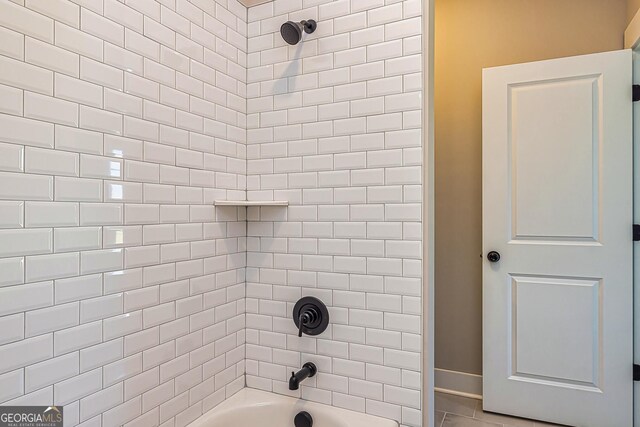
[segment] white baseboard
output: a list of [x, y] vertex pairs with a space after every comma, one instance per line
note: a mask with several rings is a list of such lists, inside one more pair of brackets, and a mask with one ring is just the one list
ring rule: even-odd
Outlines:
[[460, 372], [435, 368], [435, 391], [479, 399], [482, 399], [482, 376], [478, 375]]

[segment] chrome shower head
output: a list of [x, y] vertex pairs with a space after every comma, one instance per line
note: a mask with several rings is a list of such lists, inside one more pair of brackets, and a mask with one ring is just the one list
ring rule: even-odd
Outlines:
[[303, 29], [308, 35], [314, 32], [317, 26], [316, 20], [305, 20], [298, 22], [288, 21], [282, 25], [280, 31], [283, 38], [288, 44], [292, 45], [296, 45], [301, 39]]

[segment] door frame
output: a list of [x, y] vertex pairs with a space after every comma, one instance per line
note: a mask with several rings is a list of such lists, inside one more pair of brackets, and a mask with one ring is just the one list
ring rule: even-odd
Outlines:
[[[633, 152], [634, 162], [633, 166], [634, 196], [633, 194], [634, 211], [633, 215], [634, 223], [640, 223], [640, 106], [634, 106], [633, 144], [634, 148]], [[633, 304], [634, 306], [634, 326], [633, 330], [634, 340], [634, 363], [640, 363], [640, 256], [637, 256], [638, 246], [634, 243], [633, 289], [634, 288]], [[634, 83], [640, 81], [640, 9], [629, 24], [624, 34], [624, 48], [633, 50], [634, 78]], [[640, 383], [634, 383], [634, 408], [640, 408]], [[634, 427], [640, 427], [640, 410], [634, 410]]]
[[[640, 105], [635, 105], [633, 113], [633, 220], [634, 224], [640, 223]], [[636, 242], [634, 242], [633, 253], [633, 335], [634, 363], [640, 363], [640, 256], [638, 256], [638, 247]], [[640, 39], [639, 37], [633, 50], [633, 77], [634, 85], [636, 81], [640, 82]], [[634, 403], [633, 408], [640, 408], [640, 383], [634, 382]], [[640, 427], [640, 410], [634, 410], [634, 427]]]
[[422, 179], [423, 185], [423, 201], [422, 205], [423, 249], [422, 265], [423, 269], [422, 316], [422, 422], [422, 427], [434, 427], [435, 421], [434, 390], [434, 384], [435, 371], [434, 367], [435, 353], [435, 276], [434, 271], [435, 259], [434, 233], [435, 193], [434, 176], [435, 178], [434, 123], [434, 21], [435, 0], [422, 0], [423, 15], [422, 49], [423, 57], [423, 115], [422, 119], [423, 157]]
[[640, 45], [640, 10], [638, 10], [636, 14], [629, 24], [624, 33], [624, 48], [636, 50]]

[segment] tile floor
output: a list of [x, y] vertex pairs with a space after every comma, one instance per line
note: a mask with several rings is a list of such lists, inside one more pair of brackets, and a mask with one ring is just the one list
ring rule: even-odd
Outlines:
[[482, 411], [482, 401], [480, 400], [436, 392], [435, 395], [435, 405], [436, 413], [435, 426], [438, 427], [543, 427], [561, 427], [556, 425], [525, 419], [496, 414]]

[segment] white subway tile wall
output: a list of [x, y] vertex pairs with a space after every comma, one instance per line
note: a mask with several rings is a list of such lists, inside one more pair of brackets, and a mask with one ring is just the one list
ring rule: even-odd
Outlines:
[[[65, 404], [66, 426], [184, 426], [246, 385], [395, 419], [405, 426], [420, 426], [422, 116], [421, 4], [419, 0], [278, 0], [247, 9], [235, 0], [0, 0], [0, 404]], [[296, 299], [313, 294], [328, 303], [332, 322], [321, 336], [298, 338], [290, 315]], [[278, 33], [283, 21], [318, 19], [318, 30], [296, 46], [287, 46]], [[315, 361], [321, 372], [292, 394], [286, 386], [289, 374], [307, 360]], [[290, 207], [213, 207], [214, 199], [289, 200]]]
[[0, 0], [0, 404], [64, 405], [65, 426], [183, 426], [245, 386], [245, 280], [246, 208], [213, 208], [213, 200], [246, 198], [246, 54], [247, 10], [235, 0], [18, 0]]
[[[247, 195], [249, 200], [289, 200], [289, 208], [248, 207], [246, 292], [246, 373], [247, 386], [303, 398], [397, 420], [403, 426], [421, 426], [421, 316], [422, 244], [421, 239], [422, 147], [421, 2], [417, 0], [276, 0], [248, 9], [247, 154]], [[332, 323], [320, 336], [299, 338], [290, 314], [297, 299], [309, 295], [318, 297], [328, 305]], [[303, 35], [302, 42], [294, 46], [287, 45], [278, 32], [282, 22], [312, 19], [319, 21], [316, 33]], [[302, 383], [300, 391], [288, 391], [287, 378], [307, 360], [318, 364], [318, 375]]]

